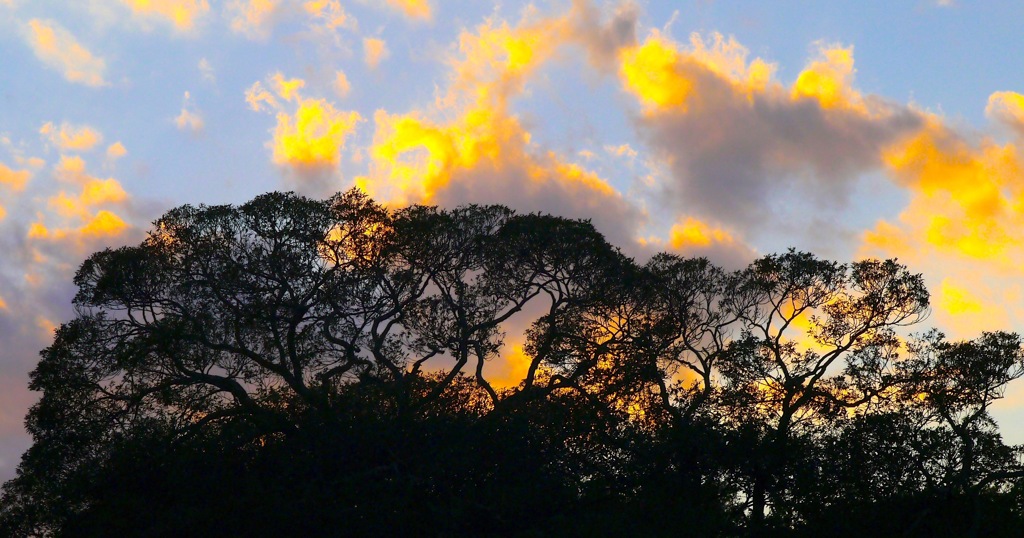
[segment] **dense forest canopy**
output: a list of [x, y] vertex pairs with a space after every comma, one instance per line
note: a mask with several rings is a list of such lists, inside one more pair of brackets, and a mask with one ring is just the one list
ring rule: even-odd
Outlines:
[[[76, 318], [62, 325], [32, 375], [32, 389], [43, 393], [26, 420], [35, 442], [3, 491], [0, 524], [8, 535], [177, 535], [226, 533], [248, 535], [796, 535], [827, 532], [852, 535], [1016, 535], [1024, 521], [1021, 447], [1005, 446], [988, 410], [1010, 381], [1024, 375], [1024, 353], [1019, 335], [999, 332], [956, 343], [922, 326], [930, 299], [921, 277], [894, 260], [838, 263], [795, 251], [761, 257], [742, 270], [728, 272], [709, 261], [662, 253], [641, 266], [608, 243], [588, 222], [488, 206], [384, 208], [355, 189], [323, 201], [272, 192], [240, 206], [181, 206], [162, 216], [141, 245], [94, 253], [77, 272]], [[521, 378], [497, 383], [491, 374], [512, 340], [524, 342]]]

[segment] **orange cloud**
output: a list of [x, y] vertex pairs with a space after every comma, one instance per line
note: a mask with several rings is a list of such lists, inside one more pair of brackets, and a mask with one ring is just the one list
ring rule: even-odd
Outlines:
[[310, 16], [321, 21], [321, 28], [328, 30], [334, 30], [338, 28], [345, 28], [354, 29], [357, 25], [356, 20], [347, 13], [341, 5], [338, 0], [310, 0], [303, 3], [303, 8]]
[[983, 313], [984, 307], [980, 301], [968, 290], [955, 284], [950, 278], [943, 279], [938, 294], [938, 305], [947, 312], [958, 315], [964, 314], [977, 315]]
[[128, 231], [131, 227], [118, 212], [129, 200], [129, 195], [115, 178], [102, 179], [91, 175], [86, 171], [86, 163], [78, 156], [63, 156], [54, 169], [56, 178], [77, 185], [78, 192], [62, 190], [46, 198], [46, 211], [38, 212], [35, 220], [29, 224], [26, 237], [32, 241], [43, 241], [32, 248], [37, 262], [45, 262], [47, 257], [35, 248], [47, 245], [51, 253], [61, 259], [68, 252], [80, 253], [92, 249]]
[[84, 185], [80, 197], [82, 203], [88, 206], [93, 206], [106, 203], [120, 203], [127, 199], [127, 194], [118, 181], [112, 178], [109, 178], [104, 180], [94, 179]]
[[990, 117], [1007, 125], [1016, 130], [1019, 134], [1024, 135], [1024, 95], [1015, 92], [1005, 91], [999, 91], [990, 95], [986, 108], [986, 114]]
[[507, 108], [507, 97], [522, 93], [525, 83], [538, 67], [550, 59], [559, 47], [569, 42], [570, 38], [568, 16], [525, 21], [516, 27], [511, 27], [504, 21], [489, 20], [472, 31], [463, 31], [458, 38], [458, 55], [450, 60], [452, 71], [452, 83], [441, 103], [445, 106], [454, 106], [460, 101], [481, 106]]
[[58, 127], [51, 122], [47, 122], [40, 128], [39, 133], [62, 151], [86, 151], [90, 150], [102, 141], [103, 137], [100, 133], [88, 126], [74, 126], [65, 122]]
[[59, 162], [54, 168], [58, 179], [68, 182], [80, 182], [87, 181], [88, 177], [85, 171], [86, 163], [80, 156], [68, 156], [62, 155]]
[[340, 97], [346, 97], [351, 89], [351, 85], [347, 77], [344, 72], [340, 70], [336, 72], [333, 87], [336, 93]]
[[[320, 173], [336, 170], [340, 163], [342, 150], [348, 137], [362, 120], [362, 116], [354, 111], [343, 111], [336, 109], [328, 100], [303, 97], [300, 92], [306, 85], [303, 79], [287, 79], [280, 73], [275, 73], [266, 81], [272, 90], [268, 90], [258, 81], [246, 93], [246, 99], [252, 109], [259, 111], [271, 109], [276, 112], [277, 123], [272, 140], [269, 144], [275, 163], [301, 173]], [[295, 105], [294, 112], [285, 106], [287, 102]]]
[[532, 359], [524, 350], [523, 345], [518, 344], [504, 346], [499, 360], [488, 363], [489, 368], [485, 378], [496, 388], [509, 388], [517, 386], [526, 378]]
[[245, 97], [247, 103], [251, 109], [258, 112], [269, 109], [276, 109], [281, 107], [272, 93], [266, 90], [261, 82], [258, 81], [246, 90]]
[[643, 44], [625, 48], [620, 51], [620, 76], [625, 87], [645, 104], [648, 110], [662, 108], [687, 110], [690, 100], [702, 97], [696, 87], [702, 74], [709, 73], [727, 81], [740, 93], [764, 92], [773, 77], [775, 66], [759, 58], [747, 62], [748, 50], [731, 38], [727, 39], [716, 33], [706, 40], [698, 34], [691, 34], [689, 48], [682, 47], [653, 30]]
[[55, 22], [37, 19], [33, 19], [28, 22], [27, 29], [28, 42], [37, 58], [52, 69], [62, 73], [65, 79], [71, 82], [93, 87], [107, 86], [104, 76], [106, 65], [104, 60], [94, 55], [77, 41], [71, 33]]
[[[913, 238], [903, 238], [904, 244], [922, 240], [931, 249], [971, 258], [994, 261], [1005, 260], [1009, 252], [1020, 248], [1021, 243], [1016, 232], [1024, 222], [1024, 163], [1016, 146], [1012, 144], [1000, 145], [989, 139], [984, 139], [976, 145], [970, 144], [945, 127], [933, 116], [926, 128], [888, 149], [883, 155], [886, 166], [898, 181], [910, 189], [913, 196], [910, 205], [899, 218], [904, 224], [903, 234], [909, 232]], [[885, 238], [896, 229], [889, 225], [867, 235], [866, 240], [876, 246], [892, 241]]]
[[187, 130], [194, 134], [203, 130], [205, 124], [201, 113], [192, 105], [190, 92], [186, 91], [184, 95], [184, 102], [181, 110], [179, 114], [174, 120], [175, 124], [179, 130]]
[[5, 186], [16, 192], [20, 192], [24, 190], [28, 182], [32, 177], [32, 173], [28, 170], [14, 170], [0, 162], [0, 184]]
[[525, 20], [515, 27], [493, 19], [459, 35], [458, 49], [449, 61], [451, 72], [449, 88], [441, 92], [433, 109], [415, 110], [402, 114], [378, 110], [374, 116], [375, 132], [372, 145], [367, 153], [369, 173], [356, 179], [356, 185], [378, 199], [398, 204], [425, 202], [452, 205], [472, 201], [502, 203], [519, 209], [548, 211], [571, 216], [598, 216], [595, 223], [616, 240], [634, 237], [633, 229], [641, 214], [598, 174], [536, 145], [520, 120], [509, 111], [509, 101], [523, 92], [530, 76], [563, 45], [571, 41], [567, 16]]
[[688, 216], [683, 222], [674, 224], [670, 231], [669, 242], [673, 249], [684, 250], [694, 247], [708, 247], [714, 244], [730, 245], [735, 242], [734, 238], [727, 232], [719, 228], [714, 228], [703, 222]]
[[301, 79], [285, 79], [282, 73], [278, 72], [271, 76], [270, 82], [274, 90], [279, 96], [287, 101], [293, 101], [297, 99], [298, 93], [305, 85], [305, 81]]
[[608, 145], [605, 146], [605, 150], [610, 154], [619, 157], [627, 157], [631, 159], [637, 157], [638, 152], [628, 144], [622, 144], [618, 146]]
[[426, 0], [386, 0], [388, 5], [394, 9], [399, 10], [408, 17], [415, 19], [429, 20], [432, 16], [432, 5]]
[[846, 48], [836, 45], [820, 45], [817, 57], [800, 73], [791, 90], [793, 99], [815, 99], [825, 109], [843, 108], [866, 114], [868, 110], [860, 93], [851, 87], [855, 72], [852, 46]]
[[177, 30], [186, 32], [193, 29], [197, 20], [209, 11], [209, 5], [207, 0], [120, 0], [123, 4], [130, 8], [133, 13], [144, 17], [161, 19], [172, 24]]
[[225, 9], [230, 19], [229, 26], [232, 31], [254, 39], [263, 39], [268, 37], [275, 18], [281, 7], [279, 0], [234, 0], [227, 4]]
[[302, 170], [336, 169], [340, 161], [340, 150], [344, 147], [346, 138], [351, 133], [362, 118], [356, 111], [345, 112], [336, 110], [330, 103], [323, 99], [302, 99], [293, 115], [279, 113], [272, 143], [274, 163]]
[[[681, 214], [719, 221], [730, 220], [730, 226], [742, 233], [764, 233], [765, 221], [778, 225], [771, 208], [792, 202], [781, 197], [821, 200], [840, 209], [846, 202], [854, 184], [881, 164], [881, 151], [897, 139], [917, 129], [922, 121], [917, 112], [859, 92], [854, 86], [853, 48], [822, 44], [790, 87], [776, 79], [776, 65], [754, 56], [731, 36], [692, 34], [684, 44], [654, 30], [643, 40], [621, 46], [615, 55], [618, 77], [624, 91], [635, 98], [640, 110], [638, 125], [656, 164], [668, 172], [657, 177], [651, 187], [659, 190], [663, 200]], [[811, 222], [790, 222], [785, 226], [810, 228]], [[812, 221], [817, 216], [807, 212], [796, 217]], [[848, 235], [850, 230], [835, 230]]]
[[383, 60], [389, 56], [389, 52], [386, 43], [383, 39], [375, 38], [363, 38], [364, 59], [365, 63], [371, 68], [376, 68]]
[[119, 141], [111, 145], [107, 148], [106, 152], [107, 158], [113, 161], [120, 158], [127, 154], [127, 150], [123, 144]]
[[117, 215], [107, 210], [101, 210], [88, 217], [84, 224], [75, 228], [63, 228], [51, 229], [40, 222], [35, 222], [30, 225], [27, 237], [31, 239], [39, 239], [56, 241], [67, 240], [83, 240], [114, 237], [119, 235], [126, 231], [129, 227], [126, 222]]
[[[973, 337], [977, 331], [997, 329], [1024, 322], [1024, 309], [1019, 308], [1021, 267], [1024, 262], [1024, 242], [1018, 233], [1024, 226], [1024, 157], [1016, 143], [1002, 144], [986, 137], [971, 141], [952, 130], [937, 116], [929, 116], [922, 128], [893, 144], [882, 153], [885, 170], [909, 193], [909, 202], [896, 219], [882, 219], [862, 237], [862, 255], [898, 257], [933, 280], [932, 287], [936, 295], [935, 308], [942, 326], [956, 337]], [[1010, 103], [1004, 96], [989, 99], [990, 109]]]

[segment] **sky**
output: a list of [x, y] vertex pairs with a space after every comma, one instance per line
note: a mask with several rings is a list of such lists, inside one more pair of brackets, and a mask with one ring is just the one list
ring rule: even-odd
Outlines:
[[[932, 313], [921, 330], [935, 325], [952, 338], [971, 338], [986, 330], [1024, 330], [1024, 115], [1023, 2], [966, 0], [834, 1], [503, 0], [0, 0], [0, 420], [0, 480], [12, 477], [21, 452], [31, 444], [22, 419], [38, 395], [27, 390], [28, 375], [57, 325], [72, 318], [73, 272], [87, 255], [102, 248], [139, 242], [154, 219], [178, 204], [242, 203], [267, 190], [290, 190], [318, 198], [356, 186], [393, 208], [408, 204], [501, 203], [517, 209], [590, 219], [610, 241], [641, 261], [660, 250], [708, 258], [735, 269], [762, 255], [793, 247], [839, 261], [894, 257], [924, 275], [932, 294]], [[1024, 443], [1024, 387], [1014, 384], [995, 414], [1008, 442]], [[502, 375], [514, 373], [520, 348], [511, 343]]]

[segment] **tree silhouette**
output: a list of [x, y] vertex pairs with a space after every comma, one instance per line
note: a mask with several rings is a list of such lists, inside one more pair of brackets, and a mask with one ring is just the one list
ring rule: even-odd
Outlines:
[[[967, 342], [948, 342], [936, 331], [909, 340], [897, 330], [925, 318], [929, 298], [921, 278], [893, 260], [841, 264], [796, 251], [762, 257], [743, 270], [727, 272], [708, 261], [661, 253], [641, 267], [608, 243], [588, 222], [512, 211], [500, 206], [384, 208], [355, 189], [323, 201], [272, 192], [240, 206], [181, 206], [159, 218], [142, 244], [94, 253], [77, 272], [76, 318], [60, 326], [31, 377], [31, 388], [43, 394], [25, 422], [34, 439], [14, 479], [3, 486], [0, 529], [12, 536], [168, 536], [204, 532], [254, 535], [678, 535], [680, 531], [719, 536], [795, 534], [830, 528], [836, 533], [1009, 535], [1022, 520], [1019, 449], [1004, 445], [988, 412], [1008, 383], [1024, 374], [1024, 353], [1017, 335], [991, 332]], [[512, 331], [526, 358], [518, 382], [494, 383], [488, 365], [504, 354]]]

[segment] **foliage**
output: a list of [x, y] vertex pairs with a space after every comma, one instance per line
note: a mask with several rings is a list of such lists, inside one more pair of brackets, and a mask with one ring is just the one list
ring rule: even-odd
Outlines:
[[[707, 261], [660, 253], [642, 267], [607, 243], [588, 222], [512, 211], [498, 206], [384, 208], [356, 190], [322, 201], [273, 192], [240, 206], [180, 206], [161, 217], [141, 245], [97, 252], [77, 272], [76, 318], [61, 326], [32, 375], [31, 388], [43, 394], [26, 419], [35, 441], [3, 493], [0, 527], [13, 536], [230, 534], [259, 535], [677, 535], [680, 531], [711, 536], [798, 534], [821, 528], [854, 534], [1005, 535], [1022, 522], [1020, 449], [1004, 445], [988, 412], [1010, 381], [1024, 375], [1024, 355], [1018, 335], [989, 332], [972, 341], [950, 342], [935, 331], [907, 339], [905, 329], [929, 313], [923, 279], [892, 259], [841, 264], [796, 251], [761, 257], [743, 270], [728, 272]], [[520, 341], [525, 362], [517, 383], [496, 383], [491, 365], [510, 345]]]

